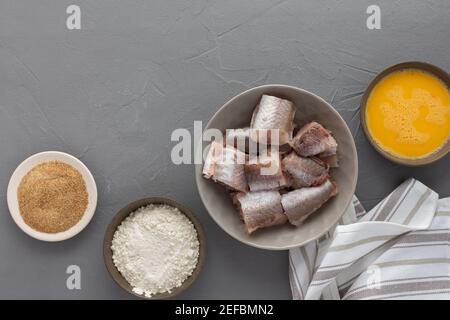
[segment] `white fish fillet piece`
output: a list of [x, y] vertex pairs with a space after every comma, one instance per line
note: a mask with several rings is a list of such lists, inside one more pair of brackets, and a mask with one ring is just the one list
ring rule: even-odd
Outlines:
[[297, 188], [316, 186], [320, 185], [326, 181], [329, 177], [329, 173], [328, 166], [324, 162], [317, 158], [306, 158], [298, 156], [294, 151], [288, 155], [282, 160], [283, 171], [285, 171], [290, 177], [292, 187]]
[[293, 122], [296, 108], [291, 101], [268, 95], [263, 95], [259, 103], [253, 113], [250, 126], [252, 129], [256, 129], [256, 137], [252, 136], [253, 139], [260, 142], [265, 140], [261, 139], [260, 135], [267, 134], [267, 130], [279, 130], [279, 141], [276, 141], [269, 135], [265, 141], [269, 144], [276, 144], [283, 145], [292, 139], [294, 124]]
[[210, 179], [227, 187], [233, 190], [244, 192], [248, 192], [248, 185], [245, 176], [244, 168], [246, 156], [238, 150], [231, 147], [221, 145], [215, 141], [211, 143], [204, 165], [202, 174], [205, 178]]
[[280, 155], [274, 152], [269, 155], [250, 158], [248, 162], [245, 166], [245, 172], [250, 191], [277, 190], [289, 186], [289, 181], [282, 170]]
[[287, 222], [287, 218], [283, 211], [281, 203], [281, 194], [277, 191], [257, 191], [259, 192], [239, 193], [235, 194], [233, 199], [239, 211], [244, 222], [247, 233], [251, 234], [258, 229], [286, 223]]
[[311, 122], [300, 129], [290, 143], [291, 147], [301, 156], [306, 157], [314, 156], [316, 155], [327, 156], [336, 154], [337, 150], [337, 143], [332, 134], [321, 125], [316, 122]]
[[332, 197], [338, 193], [337, 187], [335, 183], [328, 180], [321, 185], [316, 187], [304, 188], [298, 189], [282, 195], [282, 205], [290, 223], [297, 226], [301, 224], [307, 217], [318, 209]]
[[210, 145], [207, 156], [206, 156], [202, 172], [203, 177], [207, 179], [211, 179], [213, 176], [215, 171], [216, 163], [218, 160], [219, 155], [223, 152], [223, 146], [217, 142], [213, 141]]

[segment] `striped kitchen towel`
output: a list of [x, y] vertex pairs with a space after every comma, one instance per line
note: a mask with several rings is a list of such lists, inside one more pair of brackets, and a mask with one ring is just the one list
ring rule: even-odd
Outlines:
[[339, 224], [326, 236], [319, 240], [289, 251], [289, 276], [293, 299], [450, 299], [450, 198], [438, 199], [438, 194], [415, 179], [409, 179], [403, 183], [386, 198], [367, 213], [356, 197]]

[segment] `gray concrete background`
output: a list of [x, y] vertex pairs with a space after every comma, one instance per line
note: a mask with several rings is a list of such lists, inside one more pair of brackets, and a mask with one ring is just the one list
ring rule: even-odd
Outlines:
[[[445, 196], [450, 196], [450, 156], [431, 166], [413, 169], [390, 163], [377, 154], [368, 143], [359, 125], [359, 104], [362, 93], [373, 76], [388, 65], [409, 60], [429, 61], [449, 71], [450, 5], [449, 1], [355, 1], [273, 0], [181, 1], [153, 0], [40, 1], [0, 0], [0, 193], [4, 195], [0, 207], [0, 298], [123, 299], [130, 298], [109, 277], [102, 261], [102, 239], [106, 226], [116, 211], [133, 200], [150, 195], [173, 197], [192, 208], [205, 227], [208, 238], [208, 258], [205, 268], [196, 284], [180, 298], [290, 299], [287, 253], [266, 251], [245, 246], [226, 235], [206, 213], [196, 190], [193, 166], [174, 166], [170, 160], [170, 134], [176, 127], [192, 128], [194, 120], [207, 121], [222, 104], [245, 89], [262, 84], [279, 83], [301, 87], [320, 95], [337, 108], [352, 130], [359, 152], [360, 169], [357, 193], [364, 205], [370, 208], [407, 177], [414, 176]], [[99, 207], [91, 223], [80, 235], [62, 243], [44, 243], [30, 238], [17, 228], [9, 215], [6, 202], [6, 188], [11, 173], [21, 161], [34, 153], [45, 150], [61, 150], [77, 156], [92, 170], [99, 188]], [[70, 31], [65, 28], [66, 7], [73, 3], [80, 5], [82, 13], [82, 30]], [[382, 12], [382, 30], [369, 31], [366, 27], [366, 7], [371, 4], [379, 4]], [[82, 290], [66, 290], [66, 267], [72, 264], [80, 265], [82, 272]]]

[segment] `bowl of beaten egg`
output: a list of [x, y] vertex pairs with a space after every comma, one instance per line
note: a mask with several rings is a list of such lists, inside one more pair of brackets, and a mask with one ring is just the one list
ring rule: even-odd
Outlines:
[[389, 67], [381, 72], [369, 85], [363, 97], [361, 105], [361, 121], [367, 137], [376, 150], [389, 160], [402, 164], [412, 166], [418, 166], [428, 164], [438, 160], [447, 154], [450, 150], [450, 77], [446, 72], [435, 66], [421, 62], [406, 62]]

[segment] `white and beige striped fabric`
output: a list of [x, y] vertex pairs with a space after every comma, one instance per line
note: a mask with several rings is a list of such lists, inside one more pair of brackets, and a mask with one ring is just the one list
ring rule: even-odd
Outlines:
[[355, 198], [339, 224], [325, 237], [319, 240], [289, 251], [289, 276], [293, 299], [450, 299], [450, 198], [438, 199], [438, 194], [415, 179], [409, 179], [403, 183], [373, 209], [366, 213], [359, 201]]

